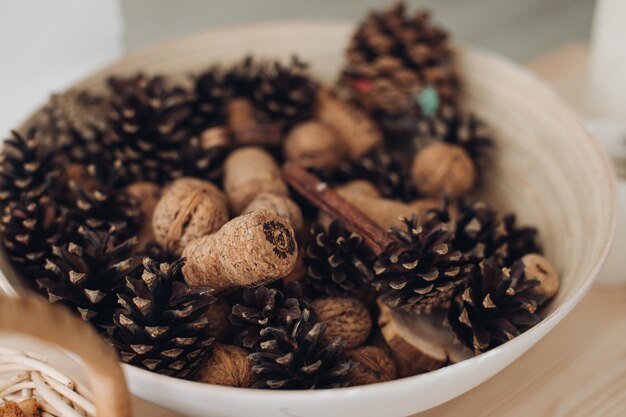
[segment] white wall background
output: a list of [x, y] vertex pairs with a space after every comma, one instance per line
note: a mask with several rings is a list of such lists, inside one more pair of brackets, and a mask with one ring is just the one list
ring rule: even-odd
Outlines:
[[58, 91], [102, 65], [121, 55], [123, 51], [123, 22], [120, 4], [117, 0], [0, 0], [0, 136], [4, 137], [9, 128], [16, 126], [23, 117], [44, 102], [52, 91]]

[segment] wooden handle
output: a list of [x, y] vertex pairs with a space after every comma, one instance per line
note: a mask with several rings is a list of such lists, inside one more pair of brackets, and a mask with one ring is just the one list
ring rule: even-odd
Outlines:
[[359, 210], [339, 195], [325, 183], [302, 167], [292, 162], [288, 162], [283, 165], [283, 179], [298, 193], [312, 204], [334, 217], [341, 219], [349, 230], [361, 235], [364, 243], [378, 256], [390, 248], [396, 241], [388, 235], [385, 231]]
[[84, 362], [93, 394], [97, 417], [132, 417], [130, 397], [121, 367], [116, 353], [111, 346], [107, 344], [95, 330], [64, 307], [53, 305], [33, 296], [25, 296], [19, 299], [2, 296], [0, 300], [0, 330], [15, 332], [38, 338], [44, 341], [53, 343], [64, 349], [76, 353]]

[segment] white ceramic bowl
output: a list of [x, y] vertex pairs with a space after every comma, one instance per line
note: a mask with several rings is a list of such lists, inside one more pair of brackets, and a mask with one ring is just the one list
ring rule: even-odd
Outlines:
[[[347, 415], [392, 417], [409, 415], [435, 406], [451, 399], [480, 384], [514, 361], [553, 328], [579, 301], [589, 288], [609, 248], [614, 226], [615, 208], [615, 187], [610, 163], [596, 142], [587, 133], [578, 118], [538, 79], [522, 68], [501, 58], [469, 48], [458, 48], [457, 59], [463, 81], [464, 103], [492, 126], [497, 142], [496, 158], [486, 172], [484, 184], [487, 199], [502, 208], [515, 209], [522, 221], [537, 226], [548, 257], [554, 263], [562, 278], [561, 291], [548, 308], [542, 322], [513, 341], [480, 356], [430, 373], [380, 384], [334, 390], [290, 392], [252, 390], [208, 385], [169, 378], [128, 366], [125, 370], [132, 392], [142, 398], [187, 416], [343, 416]], [[331, 82], [341, 65], [343, 52], [352, 28], [350, 24], [314, 22], [287, 22], [218, 30], [155, 46], [136, 53], [79, 83], [78, 87], [101, 88], [107, 75], [114, 73], [132, 73], [139, 70], [185, 74], [214, 62], [238, 60], [244, 53], [285, 58], [295, 52], [311, 63], [314, 74]], [[6, 290], [19, 292], [19, 279], [4, 258], [0, 258], [3, 275], [0, 284]]]

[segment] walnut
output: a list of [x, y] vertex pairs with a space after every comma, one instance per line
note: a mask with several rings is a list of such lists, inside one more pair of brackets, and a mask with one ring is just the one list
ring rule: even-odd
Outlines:
[[397, 378], [397, 372], [395, 363], [388, 353], [382, 348], [375, 346], [364, 346], [346, 352], [346, 356], [353, 361], [353, 367], [351, 373], [352, 381], [351, 386], [365, 385], [393, 380]]
[[219, 342], [226, 340], [230, 333], [231, 325], [229, 319], [231, 311], [231, 305], [225, 300], [221, 298], [218, 298], [215, 303], [211, 304], [205, 315], [211, 325], [216, 341]]
[[553, 298], [557, 293], [560, 286], [558, 274], [552, 265], [544, 256], [534, 253], [523, 256], [521, 260], [524, 265], [525, 276], [527, 280], [536, 280], [540, 282], [539, 286], [535, 287], [534, 291], [546, 298], [546, 300]]
[[180, 255], [186, 245], [195, 239], [212, 233], [220, 229], [228, 220], [227, 200], [224, 194], [212, 183], [192, 178], [180, 178], [166, 187], [154, 210], [152, 222], [153, 229], [156, 240], [167, 249], [176, 254]]
[[196, 375], [196, 380], [204, 383], [236, 387], [248, 388], [251, 387], [254, 381], [254, 374], [252, 370], [253, 362], [248, 357], [249, 352], [242, 348], [234, 345], [216, 344], [213, 349], [212, 355], [200, 368]]
[[414, 184], [423, 195], [431, 197], [440, 197], [447, 194], [454, 200], [463, 197], [471, 191], [476, 181], [477, 174], [475, 164], [467, 152], [460, 146], [437, 142], [426, 147], [416, 155], [411, 168], [411, 176]]
[[372, 321], [366, 306], [361, 302], [353, 297], [343, 296], [325, 296], [312, 301], [312, 305], [318, 319], [327, 325], [323, 338], [328, 341], [336, 337], [342, 337], [346, 342], [346, 348], [351, 349], [355, 348], [363, 344], [367, 339], [370, 333], [372, 326]]
[[344, 155], [344, 150], [343, 143], [327, 125], [317, 121], [309, 121], [294, 126], [287, 136], [283, 145], [283, 149], [286, 159], [308, 168], [315, 168], [329, 172], [335, 169], [342, 162]]

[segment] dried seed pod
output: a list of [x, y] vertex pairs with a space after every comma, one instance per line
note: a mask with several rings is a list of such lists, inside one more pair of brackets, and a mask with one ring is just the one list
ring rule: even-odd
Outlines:
[[355, 160], [363, 156], [382, 142], [383, 137], [380, 131], [369, 117], [361, 110], [356, 108], [351, 104], [335, 95], [331, 89], [327, 88], [319, 88], [316, 112], [317, 118], [332, 128], [342, 141], [345, 147], [349, 158]]
[[346, 348], [352, 349], [362, 345], [367, 339], [371, 331], [372, 323], [367, 307], [361, 302], [355, 298], [346, 296], [326, 296], [317, 299], [312, 302], [312, 306], [318, 320], [322, 322], [326, 323], [326, 330], [323, 336], [326, 341], [330, 341], [336, 337], [342, 337], [346, 342]]
[[142, 181], [130, 184], [125, 188], [125, 192], [139, 201], [139, 208], [142, 213], [142, 218], [141, 229], [138, 236], [138, 243], [136, 249], [139, 252], [143, 252], [147, 244], [155, 240], [155, 238], [152, 226], [152, 221], [155, 208], [160, 198], [161, 193], [161, 189], [156, 183]]
[[397, 371], [395, 363], [388, 353], [382, 348], [375, 346], [364, 346], [346, 352], [346, 356], [355, 363], [351, 371], [351, 386], [365, 385], [393, 380], [397, 378]]
[[173, 182], [164, 189], [163, 193], [154, 210], [152, 224], [154, 235], [158, 243], [171, 252], [180, 255], [187, 244], [197, 238], [215, 232], [228, 221], [227, 201], [225, 195], [212, 183], [192, 178], [182, 178]]
[[182, 254], [188, 260], [183, 269], [184, 278], [191, 287], [208, 286], [219, 292], [237, 288], [253, 287], [265, 284], [286, 276], [294, 268], [297, 257], [297, 245], [292, 228], [286, 220], [271, 210], [261, 209], [235, 218], [228, 222], [216, 233], [199, 238], [187, 245]]
[[252, 202], [244, 209], [243, 213], [248, 213], [260, 209], [269, 209], [274, 211], [288, 221], [297, 235], [301, 232], [303, 224], [303, 216], [300, 207], [292, 200], [288, 197], [266, 192], [264, 193], [258, 194]]
[[522, 257], [521, 260], [524, 265], [524, 273], [527, 280], [537, 280], [539, 284], [533, 291], [543, 296], [547, 300], [553, 298], [558, 292], [560, 285], [558, 274], [546, 257], [536, 253], [531, 253]]
[[214, 303], [210, 305], [205, 315], [209, 322], [216, 342], [221, 342], [227, 339], [230, 334], [231, 326], [229, 318], [231, 311], [231, 307], [229, 303], [222, 298], [218, 298]]
[[248, 359], [248, 351], [238, 346], [221, 344], [214, 345], [212, 356], [201, 367], [196, 376], [197, 381], [205, 383], [227, 386], [247, 388], [251, 387], [254, 381], [255, 376], [252, 370], [253, 362]]
[[236, 143], [246, 145], [276, 145], [280, 143], [281, 137], [281, 130], [279, 125], [273, 124], [263, 124], [259, 122], [253, 105], [251, 101], [244, 98], [235, 98], [228, 103], [227, 112], [228, 126], [232, 133]]
[[265, 191], [284, 196], [288, 196], [288, 189], [282, 178], [280, 168], [272, 156], [266, 151], [257, 147], [247, 147], [232, 152], [224, 163], [224, 188], [229, 200], [233, 214], [240, 214], [247, 205], [259, 194]]
[[468, 194], [475, 185], [477, 175], [475, 164], [467, 152], [460, 146], [437, 142], [431, 144], [419, 152], [415, 157], [411, 170], [412, 180], [419, 192], [426, 196], [433, 197], [441, 197], [448, 194], [454, 201]]
[[283, 151], [287, 160], [292, 161], [307, 168], [312, 168], [327, 172], [331, 172], [342, 162], [345, 150], [342, 142], [333, 131], [332, 129], [323, 123], [316, 121], [309, 121], [294, 126], [285, 139], [283, 146]]

